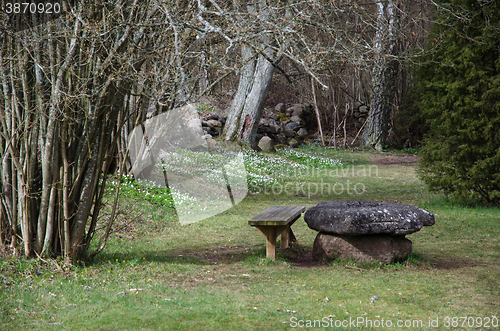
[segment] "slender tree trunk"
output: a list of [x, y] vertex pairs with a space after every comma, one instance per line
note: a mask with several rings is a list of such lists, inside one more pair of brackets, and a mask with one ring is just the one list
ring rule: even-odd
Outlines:
[[[119, 139], [123, 139], [121, 147], [125, 153], [127, 137], [120, 137], [121, 125], [136, 118], [135, 113], [145, 120], [147, 107], [151, 96], [163, 109], [174, 105], [180, 86], [188, 92], [190, 61], [184, 61], [186, 54], [194, 51], [193, 32], [183, 26], [187, 21], [197, 22], [199, 17], [191, 11], [180, 12], [191, 0], [177, 5], [167, 1], [163, 3], [116, 0], [97, 5], [78, 3], [64, 20], [50, 21], [44, 15], [38, 25], [35, 16], [12, 16], [0, 36], [0, 243], [10, 243], [14, 252], [22, 245], [25, 256], [36, 252], [47, 255], [62, 255], [68, 260], [85, 256], [95, 232], [100, 229], [97, 223], [106, 182], [104, 178], [116, 152]], [[170, 50], [175, 38], [175, 54], [170, 62], [150, 51], [154, 48]], [[158, 77], [142, 68], [146, 66], [164, 74]], [[25, 21], [35, 28], [16, 31]], [[169, 28], [156, 26], [158, 21], [171, 23]], [[203, 73], [209, 64], [202, 59], [200, 68]], [[153, 88], [157, 78], [161, 87], [160, 93]], [[138, 106], [138, 100], [144, 100], [142, 108]], [[125, 102], [127, 94], [131, 99]]]
[[381, 1], [377, 2], [377, 10], [378, 15], [375, 42], [376, 59], [372, 73], [372, 91], [370, 103], [370, 110], [363, 136], [361, 144], [365, 146], [370, 146], [380, 151], [384, 148], [388, 132], [390, 120], [390, 116], [396, 91], [396, 85], [398, 65], [398, 61], [394, 58], [398, 51], [398, 47], [396, 34], [399, 28], [399, 12], [397, 6], [393, 0], [386, 2]]
[[[2, 221], [8, 229], [10, 227], [10, 234], [4, 229], [4, 240], [8, 241], [8, 234], [9, 234], [13, 237], [14, 230], [13, 225], [15, 222], [13, 215], [12, 178], [11, 155], [8, 146], [11, 142], [7, 136], [4, 140], [2, 136], [0, 146], [2, 149], [1, 153], [0, 174], [1, 191], [0, 192], [0, 202], [2, 211]], [[3, 115], [0, 121], [1, 121], [2, 132], [9, 132], [10, 128], [8, 124], [9, 120], [9, 115], [12, 111], [11, 102], [9, 95], [9, 87], [7, 79], [7, 72], [4, 63], [4, 50], [0, 48], [0, 76], [3, 95]]]
[[324, 139], [323, 134], [321, 123], [321, 120], [318, 107], [317, 104], [316, 95], [314, 85], [314, 79], [315, 78], [311, 77], [311, 87], [313, 98], [314, 107], [317, 121], [319, 130], [320, 136], [322, 142], [322, 146], [325, 147]]

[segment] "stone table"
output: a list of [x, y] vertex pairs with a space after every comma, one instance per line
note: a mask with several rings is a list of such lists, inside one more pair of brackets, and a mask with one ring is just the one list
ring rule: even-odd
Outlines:
[[379, 261], [385, 263], [389, 263], [406, 260], [412, 250], [412, 242], [404, 236], [418, 231], [424, 226], [432, 226], [435, 222], [434, 215], [423, 209], [408, 205], [382, 202], [360, 201], [332, 201], [319, 203], [317, 206], [310, 208], [303, 217], [310, 228], [319, 231], [313, 246], [313, 258], [318, 259], [352, 258], [357, 261]]

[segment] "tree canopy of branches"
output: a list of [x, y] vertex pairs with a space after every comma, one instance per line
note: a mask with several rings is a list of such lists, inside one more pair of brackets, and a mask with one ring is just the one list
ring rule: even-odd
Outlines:
[[363, 141], [365, 145], [382, 148], [389, 128], [390, 114], [394, 106], [394, 99], [399, 68], [399, 63], [407, 59], [417, 41], [414, 28], [421, 17], [409, 17], [420, 9], [420, 2], [384, 1], [369, 2], [347, 1], [317, 1], [266, 1], [242, 2], [244, 6], [230, 9], [223, 18], [230, 19], [242, 26], [235, 35], [231, 29], [228, 32], [235, 44], [241, 46], [242, 69], [240, 73], [239, 86], [229, 110], [228, 122], [224, 131], [226, 140], [236, 140], [255, 148], [256, 144], [254, 137], [273, 73], [278, 72], [291, 81], [291, 77], [280, 65], [282, 60], [292, 63], [298, 72], [309, 77], [323, 89], [333, 88], [325, 83], [325, 76], [331, 75], [339, 67], [372, 72], [373, 81], [370, 87], [371, 101], [371, 111]]
[[435, 51], [426, 57], [422, 66], [418, 68], [422, 94], [420, 101], [420, 107], [430, 126], [430, 131], [423, 148], [419, 171], [421, 178], [429, 184], [431, 188], [455, 194], [461, 198], [478, 199], [487, 203], [500, 204], [500, 198], [500, 15], [500, 4], [496, 1], [454, 0], [441, 5], [441, 11], [431, 44]]

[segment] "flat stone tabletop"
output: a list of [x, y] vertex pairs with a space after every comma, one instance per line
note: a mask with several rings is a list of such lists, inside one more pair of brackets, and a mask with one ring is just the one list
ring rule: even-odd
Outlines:
[[436, 223], [433, 214], [423, 209], [414, 206], [402, 204], [383, 202], [361, 201], [331, 201], [318, 203], [317, 206], [308, 209], [304, 215], [304, 219], [310, 228], [324, 233], [355, 236], [357, 235], [376, 234], [388, 234], [397, 236], [401, 236], [413, 233], [418, 231], [424, 226], [430, 226]]

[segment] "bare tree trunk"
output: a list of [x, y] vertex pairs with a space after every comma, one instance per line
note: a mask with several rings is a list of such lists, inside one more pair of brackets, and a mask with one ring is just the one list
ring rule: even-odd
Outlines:
[[[208, 73], [206, 61], [206, 51], [202, 50], [199, 55], [198, 71], [199, 73], [198, 94], [200, 95], [207, 89], [209, 85], [208, 80]], [[209, 45], [204, 46], [209, 48]]]
[[377, 53], [377, 57], [374, 66], [372, 74], [372, 91], [370, 103], [370, 110], [361, 144], [365, 146], [370, 146], [380, 151], [384, 148], [388, 132], [391, 112], [396, 91], [396, 86], [398, 62], [395, 58], [398, 52], [398, 48], [396, 34], [399, 27], [399, 11], [394, 1], [391, 0], [386, 3], [382, 1], [377, 2], [377, 28], [374, 47]]
[[[15, 221], [13, 217], [13, 196], [12, 167], [11, 154], [10, 154], [8, 145], [12, 143], [12, 140], [7, 137], [2, 137], [0, 140], [1, 153], [0, 174], [1, 191], [0, 192], [0, 200], [2, 211], [2, 218], [0, 221], [4, 223], [6, 227], [10, 228], [11, 241], [15, 238], [14, 234], [15, 228]], [[1, 116], [1, 122], [2, 132], [10, 132], [9, 115], [12, 111], [9, 87], [6, 69], [4, 65], [4, 49], [0, 49], [0, 72], [1, 84], [3, 92], [3, 116]], [[7, 241], [8, 234], [7, 231], [4, 231], [4, 237]]]
[[[240, 77], [239, 87], [230, 109], [228, 119], [227, 125], [225, 129], [225, 140], [238, 141], [255, 149], [257, 147], [256, 136], [258, 124], [262, 115], [263, 106], [268, 94], [274, 71], [274, 65], [267, 60], [263, 55], [258, 55], [257, 58], [246, 65]], [[249, 51], [245, 46], [242, 52], [246, 55], [243, 57], [248, 57]], [[273, 53], [269, 49], [266, 53]], [[273, 55], [269, 54], [268, 59]]]
[[[237, 141], [254, 149], [257, 148], [256, 136], [258, 124], [262, 116], [263, 106], [268, 94], [272, 79], [276, 63], [270, 61], [276, 61], [277, 57], [274, 51], [269, 47], [272, 41], [270, 34], [265, 34], [260, 37], [260, 44], [256, 47], [245, 44], [242, 45], [242, 57], [245, 64], [241, 71], [239, 86], [230, 108], [228, 118], [224, 132], [225, 141]], [[261, 21], [265, 21], [269, 14], [265, 1], [261, 0], [254, 4], [247, 5], [248, 11], [256, 15]]]
[[226, 140], [231, 141], [237, 140], [241, 116], [246, 99], [253, 85], [253, 78], [255, 74], [256, 61], [254, 58], [255, 54], [251, 46], [244, 44], [242, 46], [242, 57], [244, 64], [241, 71], [238, 88], [230, 108], [228, 112], [228, 116], [224, 130], [224, 135]]
[[[0, 239], [3, 244], [7, 233], [13, 252], [17, 251], [19, 238], [22, 242], [24, 255], [30, 256], [34, 253], [63, 255], [68, 258], [84, 255], [88, 245], [85, 235], [89, 213], [94, 206], [94, 215], [98, 213], [102, 194], [96, 196], [95, 191], [103, 192], [105, 180], [101, 182], [103, 165], [108, 166], [115, 150], [116, 139], [119, 129], [117, 125], [118, 114], [124, 107], [123, 97], [131, 87], [126, 74], [134, 75], [144, 61], [130, 49], [126, 49], [128, 56], [123, 56], [130, 32], [137, 24], [127, 24], [120, 28], [109, 10], [123, 11], [118, 16], [127, 16], [129, 20], [141, 20], [141, 15], [135, 15], [139, 9], [137, 0], [117, 8], [113, 2], [106, 2], [102, 11], [91, 6], [84, 9], [82, 4], [64, 21], [48, 22], [17, 34], [11, 33], [0, 33], [0, 106], [2, 110], [0, 117], [0, 175]], [[116, 34], [112, 37], [102, 40], [98, 36], [102, 33]], [[18, 20], [6, 28], [14, 29], [22, 21]], [[138, 32], [134, 41], [138, 43], [143, 35]], [[106, 53], [99, 53], [99, 49], [108, 49]], [[129, 74], [126, 70], [132, 66], [133, 70]], [[133, 44], [140, 50], [139, 44]]]
[[258, 58], [256, 66], [255, 74], [253, 78], [252, 88], [245, 101], [239, 126], [239, 141], [249, 146], [256, 150], [257, 146], [256, 136], [258, 125], [262, 115], [264, 103], [267, 97], [271, 83], [274, 70], [274, 65], [264, 58], [261, 54]]
[[320, 136], [322, 142], [322, 146], [325, 147], [324, 139], [323, 134], [321, 123], [321, 120], [318, 107], [317, 104], [316, 95], [314, 85], [314, 79], [315, 78], [311, 77], [311, 86], [313, 98], [314, 107], [318, 125]]

